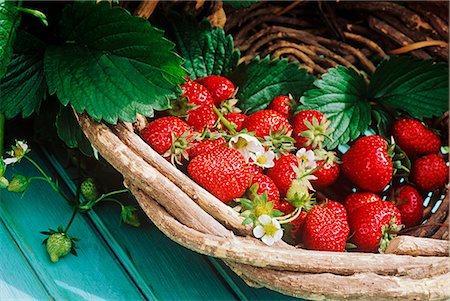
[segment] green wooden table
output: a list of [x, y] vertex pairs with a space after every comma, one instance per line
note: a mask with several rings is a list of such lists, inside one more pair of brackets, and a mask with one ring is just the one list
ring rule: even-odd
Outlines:
[[[38, 232], [66, 223], [72, 212], [70, 207], [65, 200], [45, 183], [36, 181], [32, 183], [24, 195], [0, 191], [0, 300], [148, 300], [292, 300], [292, 298], [264, 289], [249, 288], [245, 283], [218, 260], [200, 255], [178, 245], [166, 237], [145, 218], [140, 229], [120, 224], [118, 207], [109, 205], [100, 205], [88, 213], [77, 216], [69, 232], [73, 237], [82, 236], [78, 257], [70, 255], [62, 258], [58, 264], [51, 263], [42, 242], [45, 237]], [[38, 150], [33, 150], [32, 155], [53, 178], [59, 178], [60, 184], [70, 193], [74, 194], [75, 186], [66, 169], [60, 163], [53, 154]], [[9, 169], [9, 175], [14, 172], [30, 176], [38, 174], [26, 161]]]

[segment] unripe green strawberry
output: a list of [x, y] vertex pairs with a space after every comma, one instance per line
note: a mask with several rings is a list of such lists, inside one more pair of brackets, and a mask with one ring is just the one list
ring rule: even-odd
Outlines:
[[48, 253], [52, 262], [58, 262], [60, 258], [65, 256], [69, 254], [72, 248], [72, 242], [70, 238], [66, 235], [62, 233], [55, 233], [51, 235], [50, 235], [46, 243]]
[[7, 186], [8, 191], [12, 192], [16, 192], [20, 193], [25, 191], [29, 184], [30, 183], [28, 179], [24, 176], [19, 174], [15, 174], [13, 178], [9, 183], [8, 188]]
[[99, 195], [94, 179], [90, 178], [86, 178], [81, 184], [80, 190], [83, 197], [88, 201], [92, 202], [96, 200], [99, 196]]
[[9, 184], [9, 181], [4, 177], [0, 177], [0, 189], [5, 188], [7, 188]]

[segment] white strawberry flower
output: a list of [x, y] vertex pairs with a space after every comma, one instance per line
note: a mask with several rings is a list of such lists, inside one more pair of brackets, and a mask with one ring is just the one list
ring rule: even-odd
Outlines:
[[300, 165], [304, 167], [306, 169], [304, 170], [313, 169], [317, 167], [317, 164], [315, 160], [315, 155], [313, 150], [308, 150], [307, 152], [306, 148], [302, 148], [297, 151], [296, 155], [300, 160]]
[[13, 157], [9, 158], [4, 159], [4, 163], [7, 165], [15, 163], [20, 161], [30, 150], [26, 141], [20, 141], [16, 140], [16, 145], [12, 146], [12, 150], [6, 153], [11, 156]]
[[247, 163], [249, 161], [251, 154], [259, 154], [264, 153], [264, 148], [260, 141], [255, 137], [250, 135], [241, 133], [231, 138], [229, 142], [229, 146], [239, 151], [244, 157]]
[[253, 228], [253, 233], [255, 237], [262, 240], [265, 244], [270, 246], [281, 239], [283, 235], [283, 231], [279, 222], [275, 219], [270, 217], [269, 215], [264, 214], [258, 217], [258, 224]]
[[265, 152], [256, 154], [251, 152], [250, 156], [251, 160], [258, 166], [264, 168], [270, 168], [274, 166], [275, 165], [274, 161], [275, 157], [275, 153], [270, 150]]

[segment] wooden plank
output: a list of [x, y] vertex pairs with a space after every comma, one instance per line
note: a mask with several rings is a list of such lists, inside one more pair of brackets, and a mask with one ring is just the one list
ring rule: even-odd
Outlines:
[[[79, 257], [69, 255], [63, 258], [56, 264], [51, 263], [45, 249], [41, 244], [44, 237], [39, 231], [55, 228], [60, 224], [67, 223], [72, 211], [68, 204], [54, 191], [47, 184], [35, 182], [31, 184], [24, 195], [6, 192], [2, 192], [0, 207], [0, 216], [19, 247], [41, 281], [45, 286], [52, 298], [59, 300], [109, 300], [126, 298], [130, 300], [143, 300], [144, 297], [108, 247], [85, 216], [77, 215], [69, 233], [76, 237], [81, 235]], [[24, 161], [8, 170], [8, 176], [13, 172], [21, 173], [31, 177], [38, 175], [29, 163]], [[37, 158], [38, 152], [33, 150], [33, 157], [40, 162], [45, 170], [50, 169], [46, 162]], [[56, 175], [52, 173], [52, 178]]]
[[[119, 210], [116, 206], [109, 204], [99, 204], [96, 208], [88, 213], [99, 232], [105, 239], [120, 261], [140, 288], [145, 294], [152, 293], [157, 299], [168, 300], [232, 300], [239, 299], [239, 293], [232, 289], [228, 283], [212, 265], [207, 257], [200, 255], [185, 248], [172, 241], [161, 232], [141, 213], [141, 227], [137, 229], [126, 225], [119, 225]], [[54, 155], [46, 153], [52, 164], [71, 190], [75, 192], [76, 186], [70, 178], [67, 169], [62, 167]], [[128, 197], [128, 201], [136, 205], [135, 201]]]
[[40, 281], [16, 244], [12, 236], [10, 235], [2, 221], [0, 221], [0, 298], [3, 300], [32, 300], [36, 299], [43, 300], [51, 298], [43, 285]]

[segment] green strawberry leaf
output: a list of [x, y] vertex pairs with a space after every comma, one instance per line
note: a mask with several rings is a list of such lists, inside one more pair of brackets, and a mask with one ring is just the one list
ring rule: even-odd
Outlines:
[[391, 114], [381, 107], [375, 106], [373, 106], [373, 108], [372, 113], [371, 111], [373, 121], [372, 122], [373, 126], [376, 130], [377, 134], [384, 137], [388, 139], [388, 136], [395, 120], [393, 116]]
[[93, 156], [93, 151], [92, 147], [90, 143], [82, 131], [78, 123], [75, 118], [74, 114], [70, 106], [65, 106], [67, 107], [61, 105], [58, 113], [56, 117], [56, 126], [58, 137], [63, 140], [67, 147], [72, 148], [79, 148], [80, 151], [87, 156]]
[[250, 7], [252, 5], [260, 1], [258, 0], [223, 0], [223, 4], [226, 5], [227, 5], [235, 9], [244, 8]]
[[271, 61], [269, 56], [261, 60], [258, 56], [248, 64], [241, 64], [231, 73], [226, 76], [238, 87], [238, 92], [236, 96], [240, 101], [238, 105], [245, 113], [250, 114], [266, 108], [272, 99], [277, 96], [292, 94], [294, 98], [298, 99], [306, 91], [311, 87], [314, 80], [314, 76], [308, 74], [305, 68], [300, 68], [299, 63], [290, 63], [286, 60], [275, 59]]
[[96, 120], [104, 120], [110, 123], [116, 123], [119, 119], [125, 121], [134, 121], [137, 113], [147, 116], [153, 116], [155, 110], [166, 110], [169, 104], [168, 99], [174, 97], [180, 92], [179, 85], [184, 82], [183, 77], [185, 73], [181, 66], [182, 59], [172, 52], [174, 45], [163, 37], [162, 32], [152, 27], [147, 20], [132, 16], [125, 10], [119, 7], [111, 8], [108, 2], [96, 3], [79, 1], [67, 6], [63, 10], [60, 28], [65, 44], [49, 47], [45, 53], [44, 68], [51, 95], [55, 92], [63, 105], [71, 104], [79, 113], [85, 111]]
[[178, 52], [185, 60], [184, 66], [190, 74], [191, 79], [201, 78], [210, 75], [221, 75], [231, 71], [237, 66], [240, 56], [240, 52], [234, 49], [233, 39], [231, 35], [226, 35], [222, 28], [212, 28], [208, 20], [206, 19], [199, 23], [193, 15], [187, 15], [171, 14], [169, 18], [172, 29], [172, 34], [176, 43]]
[[307, 91], [301, 99], [302, 104], [297, 109], [297, 111], [311, 109], [319, 111], [326, 115], [331, 122], [330, 128], [335, 129], [331, 134], [332, 141], [325, 139], [324, 143], [330, 150], [341, 144], [345, 144], [349, 141], [357, 138], [368, 128], [371, 121], [371, 106], [367, 100], [367, 85], [362, 74], [352, 68], [339, 67], [329, 69], [327, 73], [322, 75], [322, 78], [313, 84], [318, 88]]
[[12, 57], [13, 50], [13, 46], [16, 36], [16, 30], [20, 22], [20, 15], [16, 7], [16, 1], [0, 0], [0, 79], [4, 76], [7, 70], [7, 67]]
[[368, 92], [369, 99], [385, 105], [388, 105], [396, 109], [406, 111], [414, 117], [420, 119], [435, 116], [439, 116], [443, 113], [448, 110], [448, 98], [449, 86], [448, 63], [435, 63], [430, 60], [420, 60], [409, 57], [395, 57], [388, 60], [384, 60], [377, 68], [371, 79]]
[[23, 31], [18, 31], [16, 40], [14, 46], [14, 52], [5, 76], [0, 82], [1, 99], [0, 104], [0, 112], [4, 113], [6, 118], [11, 118], [15, 117], [21, 113], [24, 118], [29, 116], [34, 112], [38, 112], [42, 101], [46, 97], [47, 87], [44, 75], [43, 60], [46, 45], [39, 39]]

